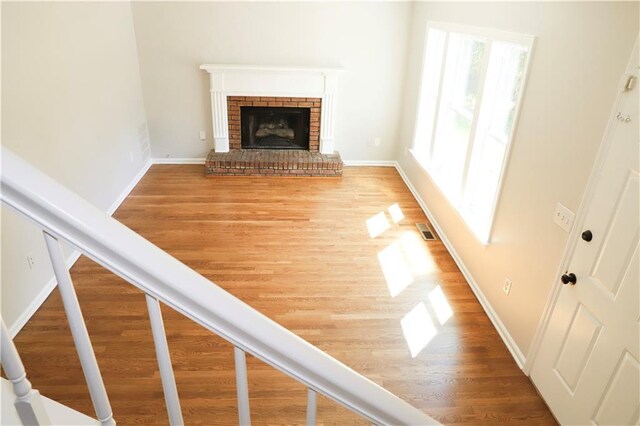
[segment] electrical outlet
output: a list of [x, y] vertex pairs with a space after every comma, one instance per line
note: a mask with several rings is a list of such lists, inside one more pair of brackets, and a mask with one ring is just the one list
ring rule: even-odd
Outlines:
[[509, 277], [505, 277], [503, 288], [504, 293], [508, 296], [510, 293], [512, 282]]
[[561, 203], [557, 203], [553, 218], [553, 221], [559, 226], [567, 232], [570, 232], [575, 218], [575, 213], [570, 210], [565, 206]]
[[374, 138], [374, 146], [377, 147], [381, 146], [381, 139], [379, 138]]
[[199, 133], [199, 136], [201, 141], [205, 141], [206, 139], [206, 132], [203, 130], [202, 129]]
[[33, 255], [27, 255], [27, 259], [28, 265], [30, 269], [33, 269], [34, 267], [35, 262], [34, 257]]

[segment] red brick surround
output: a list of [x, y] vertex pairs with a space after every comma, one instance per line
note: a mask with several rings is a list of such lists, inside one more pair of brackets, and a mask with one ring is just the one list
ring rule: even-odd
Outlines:
[[310, 129], [309, 152], [319, 152], [319, 140], [320, 122], [321, 98], [278, 97], [231, 96], [227, 96], [227, 101], [229, 136], [229, 149], [241, 149], [241, 136], [240, 107], [245, 106], [262, 106], [285, 107], [306, 107], [310, 108]]

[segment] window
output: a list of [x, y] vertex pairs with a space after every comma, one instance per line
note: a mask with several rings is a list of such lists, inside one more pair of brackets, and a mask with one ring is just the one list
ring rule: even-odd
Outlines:
[[420, 95], [412, 153], [479, 239], [488, 244], [501, 181], [514, 131], [534, 37], [454, 25], [428, 23]]

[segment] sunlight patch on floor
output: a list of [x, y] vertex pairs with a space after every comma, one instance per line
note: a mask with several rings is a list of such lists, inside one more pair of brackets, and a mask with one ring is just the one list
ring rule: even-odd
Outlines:
[[380, 235], [390, 228], [389, 222], [384, 212], [380, 212], [367, 220], [366, 224], [370, 237], [374, 238]]
[[428, 312], [424, 302], [421, 302], [401, 319], [401, 324], [404, 336], [409, 348], [412, 358], [415, 358], [428, 344], [437, 334], [436, 328]]
[[400, 238], [403, 251], [411, 267], [412, 271], [415, 276], [427, 275], [438, 271], [438, 268], [430, 254], [427, 251], [422, 240], [413, 232], [405, 232]]
[[[420, 278], [436, 273], [439, 269], [424, 243], [415, 232], [406, 231], [385, 248], [378, 252], [377, 256], [391, 297], [395, 298], [410, 285]], [[425, 300], [421, 301], [401, 319], [400, 324], [412, 358], [417, 357], [429, 343], [438, 333], [438, 327], [443, 325], [453, 316], [453, 312], [439, 284], [429, 291]], [[398, 204], [394, 202], [386, 211], [382, 211], [371, 217], [365, 222], [371, 239], [381, 235], [392, 226], [386, 214], [387, 211], [393, 224], [397, 224], [406, 218]], [[427, 304], [431, 305], [431, 313], [427, 308]], [[439, 325], [434, 323], [436, 318]]]
[[403, 220], [405, 216], [404, 215], [401, 209], [397, 203], [395, 203], [389, 207], [387, 209], [390, 215], [393, 222], [397, 224], [398, 223]]
[[399, 242], [394, 242], [378, 253], [378, 259], [390, 293], [393, 298], [401, 293], [404, 289], [414, 281], [411, 271]]
[[378, 259], [390, 293], [392, 297], [396, 296], [419, 277], [434, 273], [438, 271], [437, 266], [425, 248], [423, 243], [415, 233], [410, 232], [406, 232], [397, 240], [378, 253]]
[[453, 312], [440, 286], [438, 285], [432, 290], [428, 293], [428, 298], [436, 314], [436, 316], [440, 325], [444, 325], [453, 315]]

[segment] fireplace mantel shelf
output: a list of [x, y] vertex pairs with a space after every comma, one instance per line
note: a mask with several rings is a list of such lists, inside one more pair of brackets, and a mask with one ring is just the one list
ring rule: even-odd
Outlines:
[[202, 64], [199, 69], [209, 72], [214, 146], [215, 152], [229, 152], [229, 132], [227, 114], [227, 96], [293, 97], [308, 98], [321, 98], [320, 125], [320, 153], [325, 154], [332, 154], [334, 150], [334, 133], [336, 113], [336, 99], [338, 84], [338, 76], [343, 70], [339, 68], [317, 68], [274, 66], [221, 64]]
[[274, 66], [253, 65], [245, 64], [204, 64], [200, 65], [200, 70], [205, 70], [209, 72], [216, 71], [244, 71], [273, 72], [296, 73], [317, 73], [324, 74], [344, 72], [344, 69], [339, 67], [325, 67], [321, 68], [315, 67], [296, 67]]

